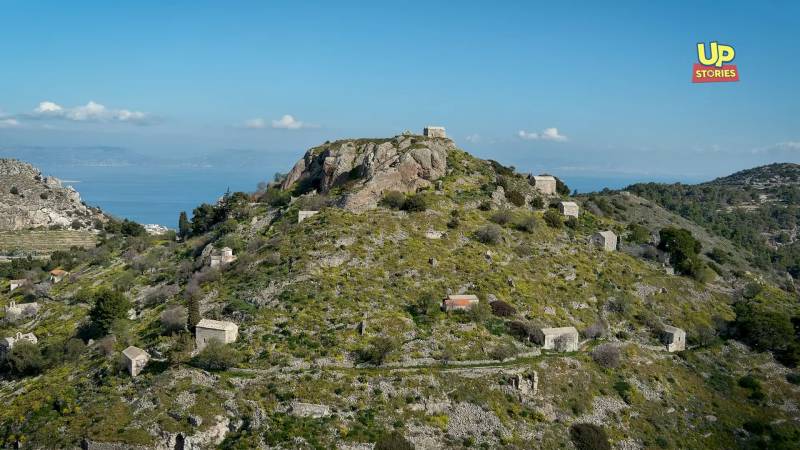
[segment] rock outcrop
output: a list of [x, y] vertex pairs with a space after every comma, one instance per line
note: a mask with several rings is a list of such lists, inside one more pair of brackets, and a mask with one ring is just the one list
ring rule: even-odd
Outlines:
[[448, 151], [456, 149], [452, 140], [445, 138], [434, 138], [412, 135], [401, 135], [390, 139], [366, 139], [338, 141], [310, 149], [295, 165], [281, 185], [282, 189], [293, 189], [302, 193], [316, 190], [321, 193], [329, 193], [333, 188], [344, 187], [340, 206], [352, 211], [361, 211], [375, 207], [384, 192], [393, 190], [408, 193], [432, 186], [434, 181], [446, 175]]
[[0, 159], [0, 231], [56, 227], [79, 229], [93, 229], [96, 221], [104, 222], [108, 219], [98, 209], [89, 207], [82, 203], [80, 196], [72, 187], [64, 187], [58, 178], [43, 176], [40, 170], [27, 163], [12, 159]]

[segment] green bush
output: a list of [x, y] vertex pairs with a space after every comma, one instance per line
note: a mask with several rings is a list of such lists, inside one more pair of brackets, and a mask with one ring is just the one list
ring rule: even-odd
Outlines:
[[270, 187], [263, 193], [259, 200], [273, 207], [283, 207], [289, 204], [291, 200], [291, 192], [283, 190], [277, 187]]
[[212, 339], [206, 346], [192, 361], [193, 365], [200, 368], [211, 371], [219, 371], [226, 370], [237, 365], [241, 357], [236, 350], [216, 339]]
[[10, 189], [10, 193], [13, 195], [19, 195], [20, 191], [19, 190], [16, 186], [12, 186]]
[[501, 300], [497, 300], [490, 303], [491, 310], [494, 315], [500, 317], [509, 317], [515, 315], [517, 312], [513, 306], [508, 303]]
[[553, 228], [563, 228], [563, 223], [561, 215], [557, 210], [553, 209], [549, 209], [544, 213], [543, 217], [547, 225]]
[[45, 363], [44, 359], [38, 346], [26, 340], [19, 340], [13, 347], [6, 357], [8, 365], [12, 373], [22, 376], [35, 375], [39, 374], [44, 367]]
[[397, 431], [382, 436], [375, 442], [374, 450], [414, 450], [414, 446], [401, 434]]
[[506, 196], [507, 200], [519, 208], [525, 204], [525, 198], [523, 194], [516, 190], [511, 190], [506, 192]]
[[575, 423], [570, 428], [570, 437], [577, 450], [611, 450], [611, 446], [607, 434], [604, 429], [596, 425], [588, 423]]
[[627, 228], [628, 232], [628, 240], [633, 243], [640, 244], [645, 244], [650, 242], [650, 234], [649, 230], [645, 227], [639, 224], [635, 223], [630, 223]]
[[381, 365], [392, 351], [394, 351], [397, 347], [397, 343], [391, 338], [383, 336], [379, 336], [372, 339], [370, 345], [355, 352], [356, 361], [359, 363], [365, 363], [377, 366]]
[[502, 235], [502, 231], [500, 227], [494, 224], [490, 224], [479, 229], [475, 233], [475, 237], [479, 242], [492, 245], [497, 244], [500, 240]]
[[115, 321], [127, 318], [127, 312], [132, 306], [129, 300], [123, 294], [118, 291], [105, 288], [101, 288], [95, 292], [93, 296], [94, 304], [89, 313], [92, 322], [103, 335], [108, 333]]
[[530, 203], [532, 207], [536, 209], [540, 209], [544, 208], [545, 204], [543, 198], [539, 196], [537, 196], [532, 199]]
[[422, 195], [417, 194], [408, 197], [403, 204], [402, 209], [409, 212], [421, 212], [427, 210], [427, 202]]
[[530, 233], [534, 231], [537, 225], [537, 221], [535, 216], [531, 214], [522, 216], [515, 221], [515, 228], [521, 231], [524, 231]]
[[384, 206], [393, 209], [402, 209], [406, 200], [406, 196], [402, 193], [398, 191], [387, 191], [383, 196], [380, 202], [382, 206]]
[[508, 209], [503, 209], [493, 213], [490, 217], [490, 221], [491, 221], [500, 225], [504, 225], [510, 222], [513, 217], [511, 213]]

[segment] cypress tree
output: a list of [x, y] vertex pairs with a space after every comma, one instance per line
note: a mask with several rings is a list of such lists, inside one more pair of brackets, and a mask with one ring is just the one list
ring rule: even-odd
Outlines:
[[181, 211], [179, 218], [179, 235], [181, 238], [185, 238], [189, 235], [191, 226], [185, 211]]

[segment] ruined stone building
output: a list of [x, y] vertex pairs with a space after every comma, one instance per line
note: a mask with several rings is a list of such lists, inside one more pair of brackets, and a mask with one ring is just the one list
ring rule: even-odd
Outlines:
[[0, 339], [0, 353], [4, 353], [9, 351], [19, 342], [23, 341], [27, 341], [35, 345], [38, 344], [38, 338], [32, 333], [25, 333], [17, 332], [15, 336], [11, 337], [7, 337]]
[[594, 234], [591, 238], [591, 243], [607, 251], [615, 251], [617, 248], [618, 239], [616, 234], [611, 231], [601, 231]]
[[577, 218], [579, 214], [579, 207], [576, 202], [563, 201], [559, 203], [559, 209], [562, 215], [569, 217], [573, 217]]
[[16, 280], [10, 280], [9, 285], [9, 293], [27, 284], [27, 280], [25, 279], [18, 279]]
[[532, 184], [536, 190], [540, 193], [544, 195], [555, 195], [557, 191], [557, 183], [555, 177], [547, 175], [543, 175], [539, 176], [532, 176], [531, 178]]
[[666, 347], [668, 352], [684, 351], [686, 347], [686, 334], [684, 330], [673, 326], [665, 325], [662, 335], [662, 340]]
[[42, 306], [35, 302], [19, 304], [12, 300], [5, 308], [5, 317], [6, 321], [11, 322], [32, 317], [34, 317], [39, 311]]
[[197, 350], [202, 350], [213, 339], [219, 340], [222, 344], [227, 344], [235, 342], [238, 336], [238, 326], [232, 322], [207, 319], [203, 319], [195, 326], [196, 342], [196, 346]]
[[445, 311], [469, 310], [475, 305], [479, 303], [479, 298], [475, 295], [458, 294], [456, 295], [450, 295], [445, 299], [443, 300], [442, 309]]
[[578, 351], [579, 336], [577, 330], [573, 327], [560, 327], [558, 328], [543, 328], [535, 330], [533, 336], [534, 342], [542, 346], [542, 349], [562, 351]]
[[446, 132], [444, 127], [438, 126], [426, 126], [423, 131], [423, 135], [427, 137], [438, 138], [446, 138]]
[[129, 346], [122, 352], [128, 371], [132, 377], [136, 377], [146, 366], [150, 358], [149, 354], [144, 350], [134, 346]]
[[319, 211], [307, 210], [300, 210], [302, 211], [298, 211], [298, 223], [302, 222], [306, 219], [315, 215], [319, 213]]
[[233, 251], [230, 247], [225, 247], [216, 252], [212, 253], [209, 262], [210, 267], [214, 268], [226, 265], [231, 263], [235, 261], [237, 257], [233, 255]]

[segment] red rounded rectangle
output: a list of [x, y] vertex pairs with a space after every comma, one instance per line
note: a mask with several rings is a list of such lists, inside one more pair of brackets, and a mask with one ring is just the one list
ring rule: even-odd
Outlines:
[[693, 69], [692, 82], [695, 83], [718, 82], [732, 82], [739, 81], [739, 73], [736, 65], [724, 65], [720, 67], [712, 66], [706, 66], [695, 62]]

